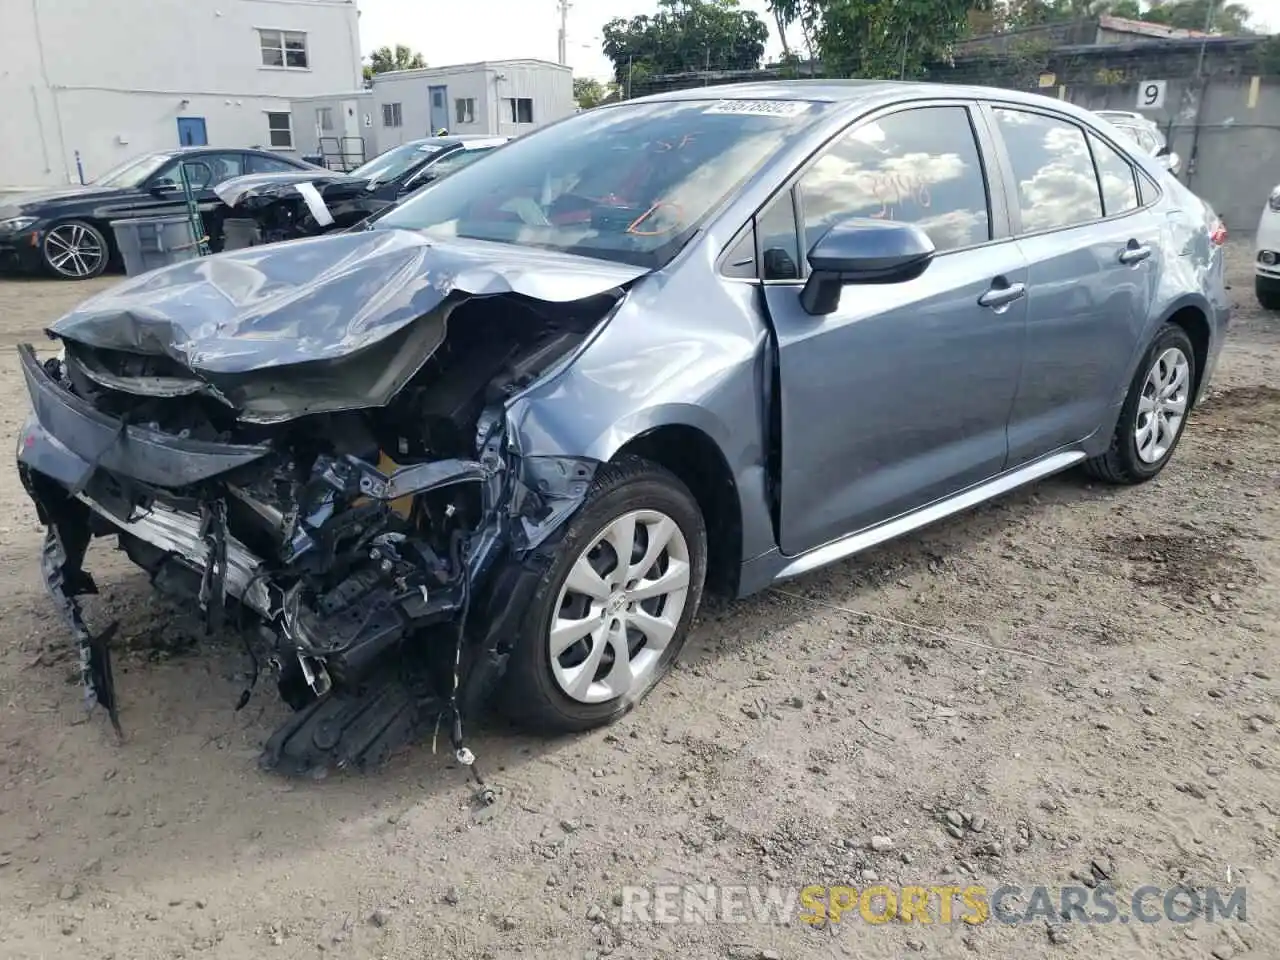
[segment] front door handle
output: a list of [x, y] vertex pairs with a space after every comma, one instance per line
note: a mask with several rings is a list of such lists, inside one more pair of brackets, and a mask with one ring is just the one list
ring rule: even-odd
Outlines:
[[1020, 282], [1001, 286], [994, 286], [979, 298], [978, 303], [983, 306], [998, 309], [1004, 307], [1026, 295], [1026, 285]]
[[1131, 242], [1119, 255], [1119, 259], [1122, 264], [1130, 265], [1139, 263], [1149, 258], [1152, 254], [1152, 250], [1151, 246], [1143, 244], [1138, 244]]

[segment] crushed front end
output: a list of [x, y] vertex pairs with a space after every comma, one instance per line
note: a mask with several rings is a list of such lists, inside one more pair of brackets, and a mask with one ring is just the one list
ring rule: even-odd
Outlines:
[[462, 758], [462, 714], [492, 690], [504, 666], [503, 634], [541, 570], [538, 549], [585, 497], [594, 463], [524, 456], [509, 435], [505, 414], [507, 400], [575, 348], [617, 300], [616, 292], [556, 306], [513, 296], [447, 298], [400, 331], [349, 357], [214, 376], [197, 374], [136, 335], [129, 351], [60, 337], [61, 354], [41, 360], [27, 344], [18, 350], [33, 409], [18, 438], [18, 470], [47, 530], [42, 559], [46, 585], [79, 644], [86, 700], [118, 715], [109, 651], [111, 629], [87, 624], [78, 599], [99, 589], [82, 564], [91, 539], [109, 536], [164, 591], [189, 599], [212, 628], [239, 629], [255, 666], [272, 665], [280, 694], [297, 712], [267, 741], [262, 765], [288, 773], [375, 765], [423, 730], [443, 727]]

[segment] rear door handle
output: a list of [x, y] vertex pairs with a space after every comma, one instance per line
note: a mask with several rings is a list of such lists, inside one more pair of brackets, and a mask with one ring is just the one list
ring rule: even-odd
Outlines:
[[1004, 307], [1026, 295], [1026, 285], [1020, 282], [1001, 286], [994, 286], [979, 298], [978, 303], [983, 306], [997, 309]]
[[1141, 262], [1149, 258], [1152, 253], [1152, 248], [1148, 245], [1132, 245], [1125, 248], [1119, 255], [1119, 259], [1122, 264], [1131, 265]]

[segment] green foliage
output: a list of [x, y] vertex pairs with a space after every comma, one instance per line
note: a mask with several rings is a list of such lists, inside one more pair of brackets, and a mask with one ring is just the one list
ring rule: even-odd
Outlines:
[[756, 69], [760, 64], [768, 34], [768, 27], [755, 12], [741, 9], [737, 0], [659, 0], [656, 14], [636, 16], [628, 20], [616, 17], [603, 27], [603, 53], [613, 62], [616, 82], [625, 87], [629, 81], [637, 83], [636, 77], [710, 69], [733, 70]]
[[391, 71], [424, 68], [427, 64], [422, 54], [411, 50], [408, 46], [397, 44], [394, 49], [385, 45], [372, 51], [369, 56], [369, 63], [363, 66], [364, 79], [370, 80], [374, 75]]
[[991, 10], [991, 0], [770, 0], [770, 9], [787, 24], [799, 23], [812, 38], [826, 75], [835, 77], [854, 76], [869, 78], [911, 78], [923, 75], [926, 64], [947, 58], [955, 41], [970, 32], [971, 15]]
[[[1206, 21], [1210, 23], [1212, 31], [1224, 34], [1247, 34], [1251, 32], [1248, 27], [1250, 12], [1243, 4], [1234, 2], [1220, 3], [1215, 0], [1163, 0], [1163, 2], [1153, 2], [1141, 18], [1149, 22], [1162, 24], [1181, 29], [1205, 30]], [[1210, 2], [1214, 2], [1213, 19], [1209, 20]]]
[[593, 78], [585, 77], [578, 77], [573, 79], [573, 93], [576, 103], [583, 109], [589, 109], [617, 96], [617, 89], [615, 84], [606, 84]]
[[[1209, 22], [1212, 32], [1224, 34], [1248, 34], [1249, 10], [1242, 3], [1217, 0], [998, 0], [997, 17], [1006, 28], [1016, 28], [1097, 16], [1103, 14], [1161, 24], [1180, 29], [1203, 31]], [[1213, 21], [1208, 20], [1211, 1], [1214, 5]]]

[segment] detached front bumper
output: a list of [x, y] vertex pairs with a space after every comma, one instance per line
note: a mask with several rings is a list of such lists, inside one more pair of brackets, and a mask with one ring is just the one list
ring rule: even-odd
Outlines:
[[[104, 706], [119, 727], [108, 646], [115, 624], [95, 635], [85, 623], [77, 597], [98, 592], [95, 582], [82, 566], [87, 546], [95, 534], [124, 533], [174, 558], [199, 579], [206, 575], [212, 553], [202, 516], [152, 497], [144, 509], [139, 509], [122, 481], [170, 485], [195, 482], [266, 455], [266, 448], [216, 444], [178, 438], [108, 417], [71, 393], [51, 376], [28, 345], [19, 348], [20, 362], [33, 409], [19, 433], [16, 454], [18, 473], [46, 529], [41, 561], [47, 590], [77, 641], [86, 704]], [[260, 571], [262, 563], [234, 538], [228, 536], [218, 550], [226, 552], [222, 588], [269, 620], [279, 609]]]

